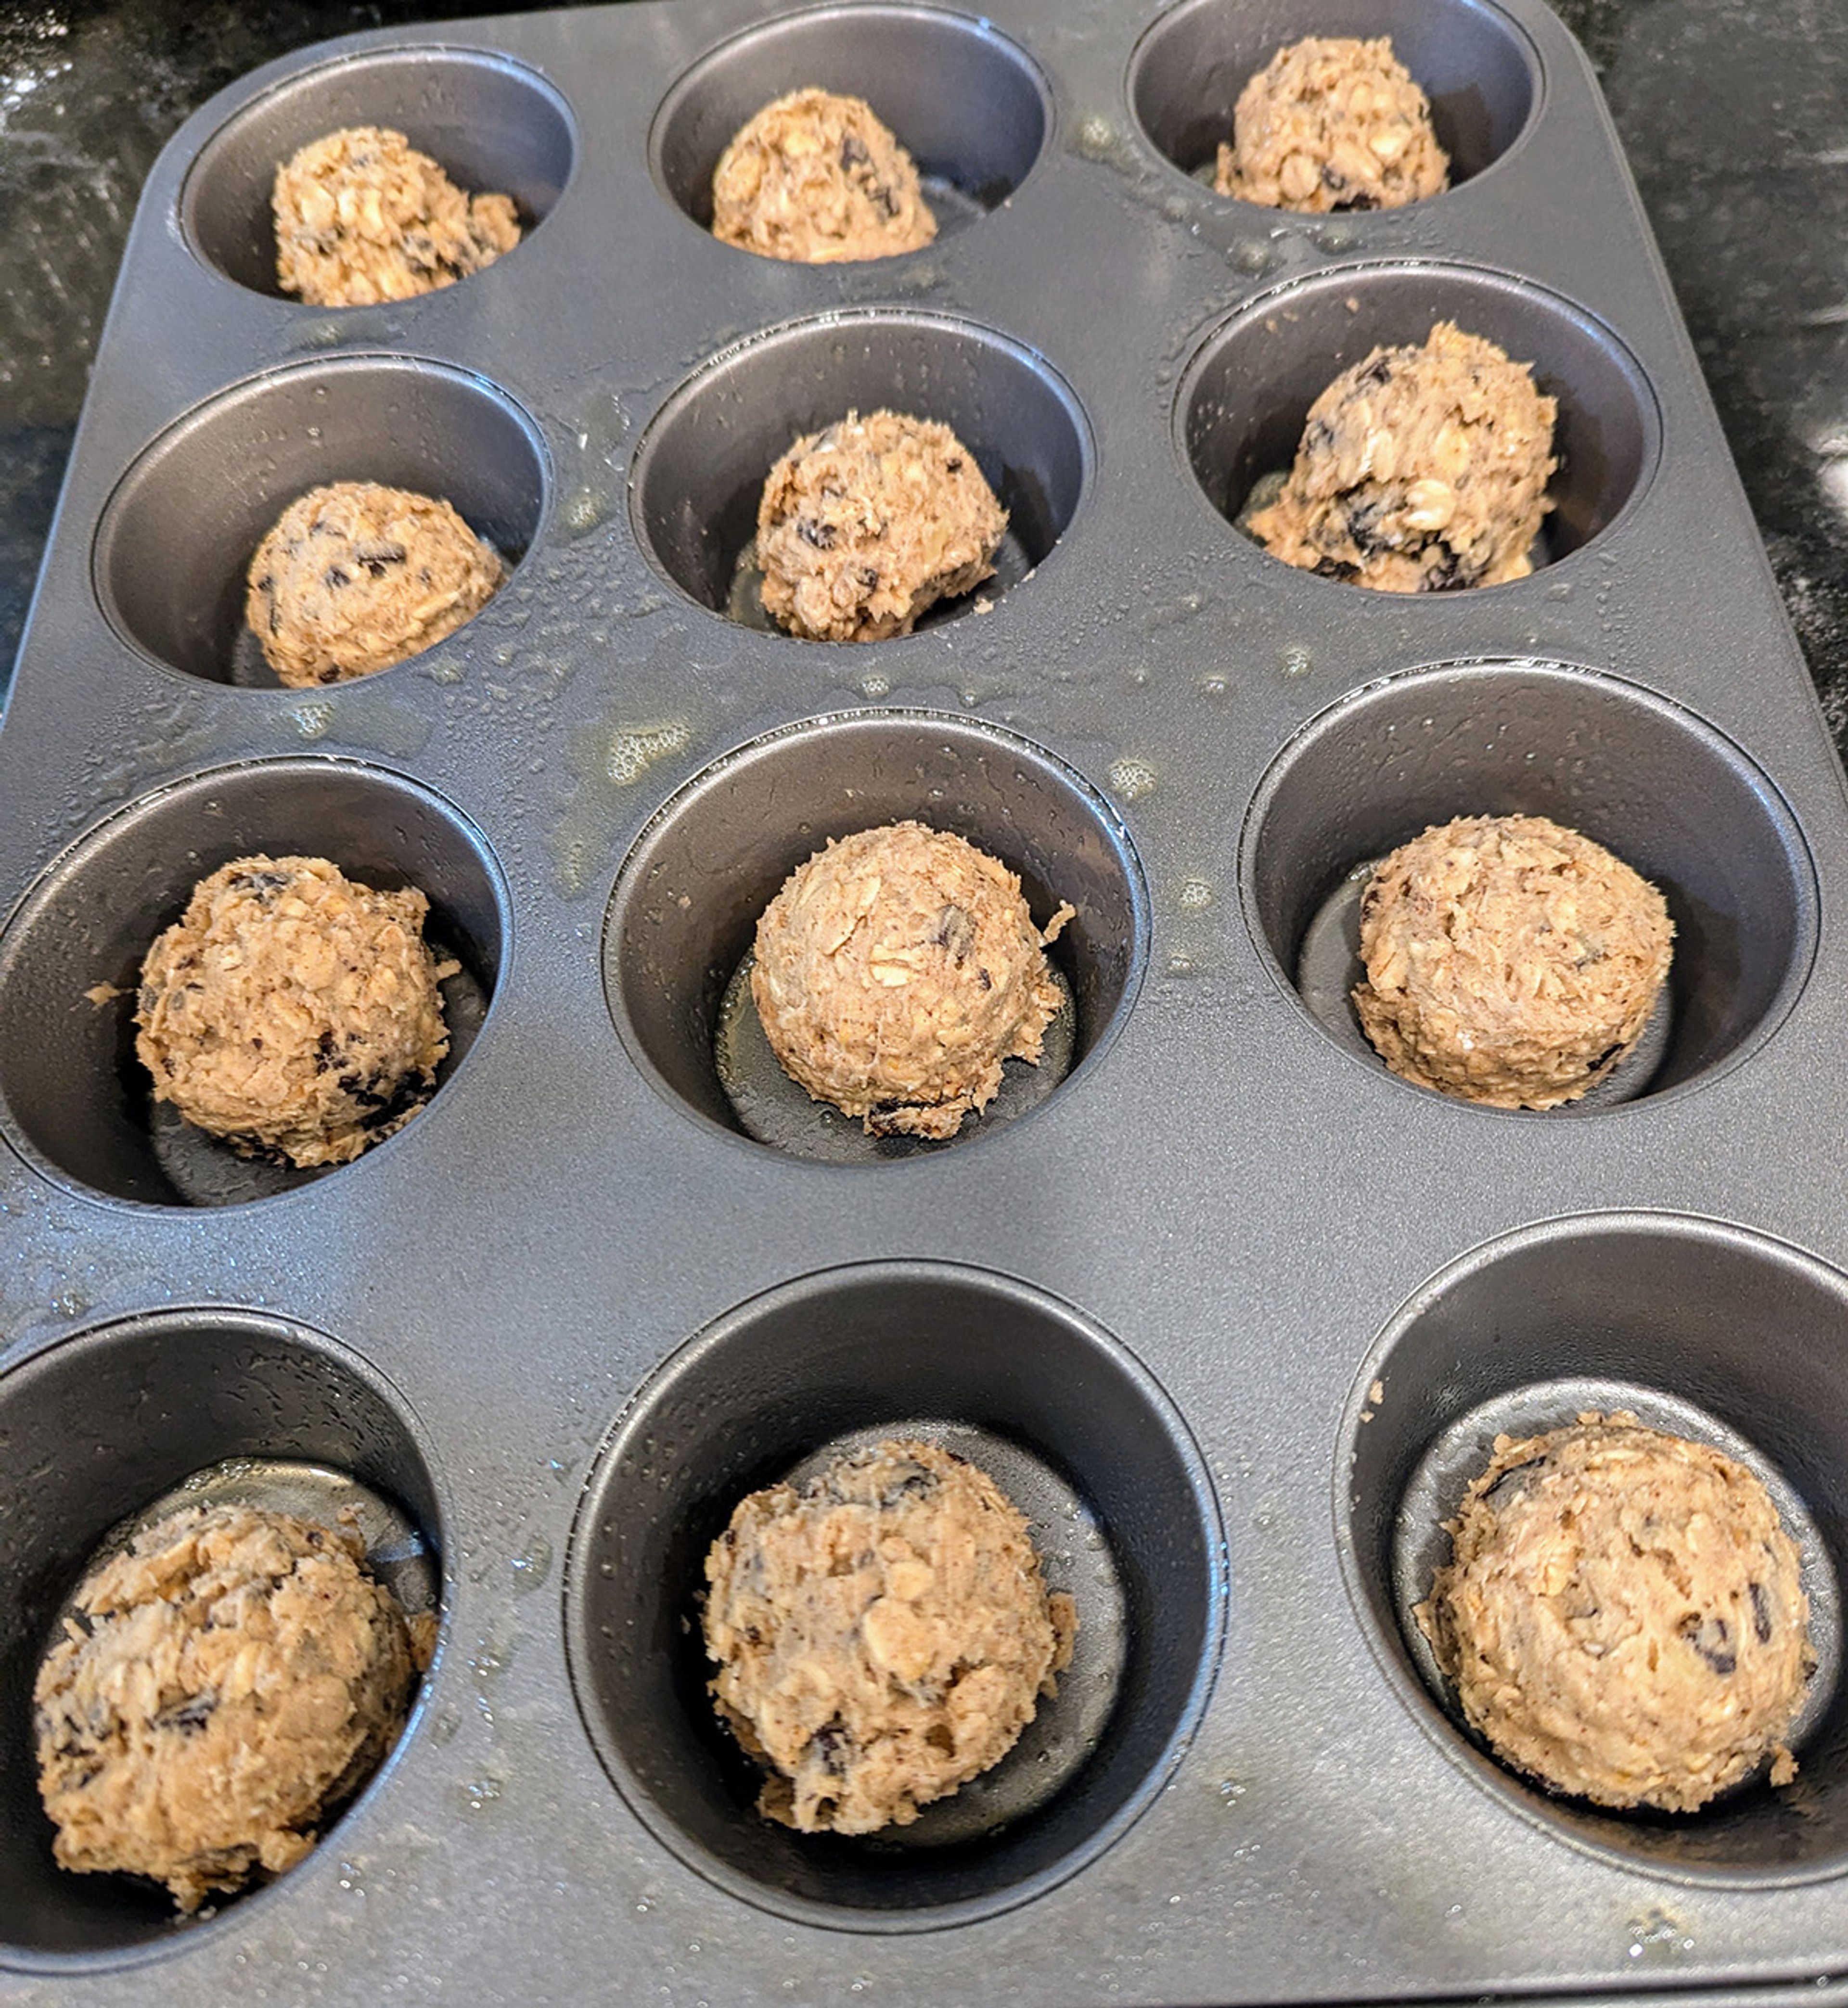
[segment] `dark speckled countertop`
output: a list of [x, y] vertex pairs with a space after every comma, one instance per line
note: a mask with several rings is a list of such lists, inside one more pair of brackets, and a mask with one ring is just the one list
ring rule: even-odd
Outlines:
[[[1848, 0], [1554, 0], [1597, 66], [1838, 745], [1848, 747]], [[289, 1], [260, 8], [219, 0], [97, 0], [93, 3], [0, 8], [0, 665], [11, 665], [104, 309], [141, 180], [167, 135], [208, 94], [246, 70], [302, 44], [354, 30], [452, 14], [452, 8]]]

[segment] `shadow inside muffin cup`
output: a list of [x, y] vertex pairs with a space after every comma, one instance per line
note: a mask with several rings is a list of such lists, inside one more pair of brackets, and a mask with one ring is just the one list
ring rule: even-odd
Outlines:
[[755, 626], [770, 624], [749, 585], [759, 499], [773, 465], [798, 440], [858, 412], [864, 417], [881, 408], [947, 425], [973, 457], [1010, 519], [989, 579], [958, 599], [939, 602], [919, 625], [967, 616], [1003, 597], [1045, 560], [1072, 520], [1089, 479], [1092, 451], [1088, 426], [1074, 395], [1041, 357], [993, 331], [944, 316], [888, 310], [844, 313], [793, 323], [754, 338], [707, 364], [671, 396], [637, 447], [631, 474], [631, 513], [639, 541], [668, 578], [699, 605]]
[[271, 196], [277, 169], [304, 146], [343, 128], [375, 126], [403, 133], [412, 147], [432, 157], [465, 195], [502, 193], [513, 199], [524, 235], [545, 220], [571, 176], [576, 150], [573, 123], [565, 101], [543, 76], [506, 56], [485, 51], [431, 47], [373, 51], [337, 58], [281, 81], [232, 116], [204, 144], [188, 175], [179, 202], [182, 231], [198, 255], [240, 286], [285, 299], [277, 278], [277, 246]]
[[[439, 1566], [442, 1533], [434, 1478], [396, 1392], [343, 1349], [302, 1327], [257, 1313], [211, 1308], [139, 1317], [62, 1341], [0, 1377], [0, 1441], [16, 1448], [0, 1462], [0, 1958], [27, 1964], [126, 1950], [210, 1924], [181, 1922], [165, 1890], [136, 1876], [65, 1872], [52, 1858], [53, 1827], [40, 1806], [33, 1727], [32, 1685], [60, 1610], [106, 1536], [195, 1474], [234, 1459], [251, 1461], [242, 1475], [221, 1470], [209, 1492], [299, 1511], [308, 1499], [355, 1495], [364, 1536], [373, 1511], [400, 1530], [380, 1572], [405, 1586], [418, 1550], [427, 1586]], [[279, 1461], [313, 1468], [317, 1478], [278, 1490]]]
[[[1103, 798], [1054, 756], [1000, 730], [932, 713], [869, 711], [837, 715], [771, 734], [735, 751], [686, 784], [644, 829], [620, 871], [605, 924], [603, 955], [606, 995], [618, 1031], [657, 1087], [697, 1115], [809, 1158], [863, 1164], [946, 1147], [920, 1138], [866, 1137], [859, 1120], [776, 1088], [761, 1055], [745, 1055], [742, 1069], [714, 1047], [725, 1028], [724, 1000], [751, 947], [758, 918], [791, 872], [833, 838], [909, 818], [960, 836], [1018, 874], [1034, 921], [1043, 927], [1062, 901], [1078, 909], [1047, 953], [1071, 1002], [1068, 1063], [1076, 1069], [1106, 1041], [1128, 1003], [1146, 954], [1146, 890], [1126, 832]], [[977, 1136], [1043, 1098], [1057, 1083], [1018, 1062], [1004, 1101], [966, 1119], [955, 1143]], [[759, 1105], [749, 1124], [732, 1098], [741, 1085]]]
[[[1326, 938], [1358, 887], [1354, 871], [1423, 832], [1460, 816], [1524, 815], [1546, 817], [1602, 844], [1663, 893], [1676, 931], [1659, 1059], [1631, 1055], [1609, 1078], [1617, 1094], [1656, 1094], [1688, 1084], [1750, 1050], [1780, 1023], [1808, 972], [1818, 926], [1814, 868], [1797, 825], [1765, 776], [1736, 747], [1691, 715], [1639, 688], [1583, 670], [1535, 662], [1457, 664], [1406, 673], [1357, 693], [1314, 719], [1275, 761], [1253, 800], [1241, 840], [1241, 884], [1248, 922], [1283, 981], [1340, 1047], [1384, 1073], [1351, 1010], [1351, 963]], [[1609, 1098], [1548, 1112], [1555, 1115], [1594, 1113]]]
[[506, 394], [473, 373], [414, 358], [362, 355], [299, 365], [245, 382], [193, 410], [154, 440], [133, 463], [103, 510], [93, 551], [93, 580], [104, 613], [125, 638], [172, 670], [215, 682], [279, 688], [245, 618], [249, 570], [257, 546], [285, 509], [310, 489], [335, 482], [377, 483], [448, 501], [512, 571], [538, 533], [547, 500], [548, 463], [535, 425]]
[[1283, 47], [1309, 37], [1390, 38], [1394, 54], [1429, 99], [1435, 136], [1449, 157], [1453, 188], [1483, 172], [1513, 146], [1525, 129], [1538, 95], [1538, 60], [1524, 33], [1506, 14], [1480, 0], [1189, 0], [1162, 16], [1145, 33], [1131, 58], [1128, 83], [1132, 112], [1151, 145], [1181, 172], [1212, 185], [1219, 144], [1233, 141], [1234, 109], [1244, 86]]
[[1491, 272], [1418, 262], [1345, 268], [1276, 290], [1239, 311], [1207, 338], [1187, 369], [1174, 408], [1176, 443], [1211, 506], [1236, 525], [1255, 501], [1254, 492], [1290, 472], [1311, 405], [1334, 379], [1379, 346], [1421, 347], [1440, 320], [1496, 344], [1515, 362], [1528, 366], [1538, 391], [1558, 401], [1552, 451], [1559, 464], [1546, 487], [1549, 505], [1531, 557], [1536, 569], [1574, 553], [1609, 526], [1644, 483], [1659, 451], [1659, 420], [1653, 394], [1638, 365], [1609, 330], [1561, 297]]
[[658, 109], [650, 136], [650, 161], [658, 185], [694, 223], [710, 232], [713, 217], [713, 174], [736, 132], [766, 104], [800, 88], [813, 87], [864, 100], [913, 158], [941, 240], [1000, 205], [1025, 178], [1039, 157], [1051, 118], [1050, 90], [1031, 58], [986, 21], [922, 6], [863, 4], [812, 9], [747, 30], [710, 51], [674, 84]]
[[462, 967], [441, 986], [450, 1046], [437, 1072], [437, 1093], [455, 1073], [483, 1021], [499, 975], [508, 925], [506, 893], [484, 840], [458, 813], [427, 791], [392, 774], [332, 761], [295, 758], [202, 772], [128, 808], [79, 841], [37, 883], [0, 939], [0, 1116], [26, 1155], [53, 1177], [114, 1198], [150, 1205], [217, 1206], [267, 1197], [344, 1168], [303, 1168], [246, 1158], [152, 1100], [152, 1079], [135, 1052], [136, 992], [141, 964], [156, 935], [180, 917], [196, 882], [231, 860], [250, 854], [326, 856], [354, 881], [381, 891], [417, 887], [431, 903], [424, 935], [438, 960], [453, 956]]
[[[1840, 1682], [1840, 1586], [1848, 1557], [1838, 1498], [1848, 1458], [1848, 1278], [1779, 1243], [1714, 1221], [1634, 1214], [1577, 1217], [1522, 1231], [1468, 1254], [1422, 1289], [1393, 1320], [1362, 1368], [1343, 1425], [1336, 1500], [1339, 1547], [1352, 1601], [1390, 1685], [1441, 1746], [1506, 1805], [1559, 1837], [1658, 1874], [1775, 1884], [1840, 1874], [1848, 1865], [1848, 1701]], [[1715, 1444], [1759, 1471], [1801, 1547], [1819, 1664], [1792, 1739], [1801, 1767], [1793, 1786], [1772, 1790], [1761, 1776], [1691, 1814], [1610, 1811], [1552, 1794], [1480, 1749], [1432, 1689], [1428, 1650], [1407, 1621], [1450, 1547], [1438, 1524], [1489, 1456], [1496, 1429], [1531, 1434], [1613, 1405], [1630, 1406], [1647, 1425]]]
[[[1212, 1678], [1222, 1622], [1216, 1514], [1199, 1458], [1179, 1418], [1131, 1356], [1077, 1311], [1022, 1282], [952, 1265], [894, 1261], [825, 1271], [774, 1289], [731, 1312], [672, 1356], [638, 1395], [599, 1457], [575, 1528], [566, 1574], [568, 1650], [579, 1706], [603, 1762], [632, 1808], [683, 1861], [736, 1896], [804, 1921], [866, 1931], [929, 1929], [1007, 1908], [1053, 1886], [1110, 1844], [1159, 1789], [1190, 1732]], [[819, 1453], [890, 1434], [933, 1440], [986, 1466], [1028, 1516], [1050, 1589], [1070, 1590], [1080, 1609], [1076, 1655], [1057, 1694], [995, 1770], [925, 1812], [913, 1829], [864, 1837], [791, 1832], [755, 1810], [763, 1776], [714, 1713], [699, 1618], [706, 1553], [745, 1493], [812, 1469]]]

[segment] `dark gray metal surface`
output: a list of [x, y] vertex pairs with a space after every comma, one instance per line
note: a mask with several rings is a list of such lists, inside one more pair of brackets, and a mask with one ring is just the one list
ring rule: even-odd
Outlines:
[[[833, 9], [823, 34], [736, 0], [540, 14], [360, 40], [289, 59], [208, 105], [149, 178], [0, 739], [0, 1999], [1155, 2003], [1580, 1992], [1702, 1985], [1739, 1999], [1848, 1970], [1848, 1702], [1837, 1695], [1805, 1747], [1793, 1791], [1747, 1797], [1685, 1823], [1630, 1822], [1559, 1808], [1506, 1776], [1456, 1734], [1418, 1678], [1392, 1614], [1399, 1501], [1433, 1439], [1485, 1402], [1588, 1377], [1655, 1388], [1736, 1428], [1782, 1471], [1832, 1547], [1848, 1540], [1848, 1280], [1839, 1122], [1829, 1085], [1848, 1048], [1842, 778], [1589, 71], [1532, 0], [1390, 0], [1370, 9], [1011, 1], [974, 19], [889, 8]], [[920, 1414], [1016, 1442], [1095, 1515], [1129, 1614], [1117, 1717], [1064, 1791], [993, 1838], [913, 1865], [863, 1849], [805, 1858], [748, 1817], [748, 1787], [725, 1767], [678, 1628], [718, 1493], [798, 1462], [831, 1436]], [[391, 1764], [302, 1867], [189, 1931], [159, 1909], [55, 1874], [33, 1809], [23, 1695], [38, 1628], [89, 1547], [164, 1488], [225, 1457], [297, 1458], [345, 1469], [398, 1499], [442, 1555], [444, 1639], [419, 1716]], [[1081, 907], [1067, 952], [1078, 1001], [1078, 1065], [1039, 1108], [953, 1149], [855, 1168], [800, 1161], [732, 1127], [696, 1041], [742, 948], [739, 876], [764, 882], [864, 798], [990, 836], [1051, 896]], [[128, 1002], [83, 992], [119, 983], [189, 881], [241, 848], [307, 846], [318, 794], [335, 859], [425, 884], [490, 1009], [466, 1059], [401, 1135], [357, 1163], [259, 1204], [177, 1203], [126, 1055]], [[1538, 808], [1604, 836], [1664, 885], [1680, 929], [1674, 1032], [1650, 1090], [1565, 1120], [1445, 1103], [1386, 1076], [1330, 1036], [1296, 994], [1301, 932], [1351, 866], [1436, 815]], [[1453, 310], [1539, 363], [1572, 457], [1553, 564], [1515, 585], [1390, 601], [1286, 570], [1232, 529], [1241, 472], [1286, 451], [1326, 375], [1375, 340]], [[715, 612], [735, 561], [742, 475], [703, 442], [750, 425], [766, 439], [807, 415], [829, 377], [929, 407], [1020, 481], [1036, 569], [910, 639], [859, 649], [799, 645]], [[1020, 172], [1003, 147], [973, 180], [970, 215], [937, 246], [877, 265], [805, 269], [717, 245], [679, 206], [707, 134], [688, 107], [762, 23], [766, 96], [802, 35], [817, 82], [855, 76], [856, 37], [926, 24], [905, 62], [907, 97], [940, 42], [956, 94], [1002, 126], [1037, 108], [1044, 143]], [[224, 659], [249, 532], [306, 479], [390, 470], [473, 485], [522, 560], [502, 593], [430, 654], [366, 682], [309, 694], [239, 686]], [[247, 260], [271, 129], [377, 117], [500, 133], [540, 227], [467, 284], [401, 306], [317, 312], [259, 292]], [[1408, 212], [1276, 218], [1220, 200], [1190, 177], [1241, 79], [1241, 37], [1365, 26], [1480, 54], [1484, 90], [1439, 80], [1470, 177]]]

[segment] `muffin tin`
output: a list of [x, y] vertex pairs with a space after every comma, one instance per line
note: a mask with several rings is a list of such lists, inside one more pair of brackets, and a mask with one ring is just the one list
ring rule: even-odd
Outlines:
[[[0, 2002], [374, 1999], [1205, 2003], [1647, 1992], [1848, 1996], [1848, 1700], [1834, 1672], [1848, 1502], [1848, 1260], [1832, 1078], [1848, 1049], [1848, 832], [1840, 772], [1588, 66], [1535, 0], [1255, 0], [778, 8], [681, 0], [361, 36], [271, 65], [202, 108], [154, 168], [130, 239], [0, 743]], [[232, 1461], [245, 1483], [313, 1466], [401, 1512], [441, 1571], [440, 1649], [398, 1750], [298, 1870], [184, 1927], [147, 1891], [57, 1872], [34, 1792], [28, 1692], [46, 1629], [94, 1543], [194, 1472]], [[1804, 1509], [1827, 1658], [1795, 1786], [1662, 1819], [1550, 1801], [1478, 1750], [1427, 1683], [1400, 1613], [1492, 1419], [1556, 1420], [1616, 1388], [1737, 1439]], [[695, 1605], [702, 1551], [742, 1490], [894, 1427], [971, 1448], [1007, 1479], [1088, 1619], [1071, 1675], [1007, 1766], [907, 1834], [861, 1842], [771, 1829], [704, 1698]], [[775, 886], [828, 836], [908, 815], [959, 830], [1078, 913], [1053, 951], [1075, 1002], [1071, 1072], [1036, 1104], [947, 1144], [803, 1154], [745, 1135], [713, 1063], [720, 1002]], [[1627, 1101], [1538, 1117], [1461, 1106], [1393, 1080], [1354, 1039], [1306, 939], [1352, 869], [1436, 818], [1523, 809], [1584, 828], [1664, 888], [1679, 938], [1661, 1062]], [[155, 1123], [132, 1055], [134, 970], [196, 877], [250, 849], [320, 850], [372, 883], [423, 886], [457, 979], [455, 1047], [430, 1107], [354, 1165], [285, 1175]], [[1446, 315], [1503, 343], [1560, 402], [1563, 458], [1543, 567], [1509, 587], [1402, 601], [1287, 570], [1230, 521], [1339, 368]], [[954, 424], [1013, 512], [1001, 576], [906, 639], [856, 648], [797, 643], [726, 613], [761, 473], [798, 431], [885, 402]], [[515, 562], [501, 595], [438, 648], [370, 680], [308, 694], [274, 688], [237, 637], [243, 569], [263, 527], [303, 487], [347, 475], [444, 493]], [[397, 124], [469, 187], [513, 193], [532, 228], [496, 267], [422, 301], [324, 311], [275, 296], [264, 240], [273, 164], [324, 130]], [[1303, 33], [1387, 34], [1430, 92], [1458, 186], [1407, 210], [1299, 218], [1221, 200], [1198, 179], [1249, 71]], [[704, 232], [704, 185], [729, 131], [766, 99], [809, 81], [868, 96], [918, 157], [944, 222], [933, 246], [880, 264], [812, 268], [756, 260]]]

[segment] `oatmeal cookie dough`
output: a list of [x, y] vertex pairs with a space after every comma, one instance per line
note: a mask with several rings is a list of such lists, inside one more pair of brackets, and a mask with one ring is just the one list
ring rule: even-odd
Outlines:
[[272, 196], [280, 287], [315, 306], [345, 306], [406, 299], [446, 287], [494, 262], [518, 244], [521, 233], [514, 203], [504, 193], [469, 195], [456, 188], [436, 161], [409, 146], [404, 134], [388, 129], [359, 127], [338, 129], [303, 147], [277, 171]]
[[761, 256], [800, 263], [851, 262], [885, 257], [920, 248], [935, 239], [937, 221], [921, 195], [918, 172], [911, 157], [864, 101], [811, 87], [796, 90], [764, 107], [733, 136], [715, 168], [713, 234], [721, 240]]
[[863, 1119], [866, 1133], [947, 1138], [997, 1093], [1007, 1059], [1039, 1062], [1044, 1032], [1063, 1001], [1043, 953], [1075, 910], [1063, 904], [1043, 932], [1035, 927], [1016, 874], [961, 837], [908, 821], [835, 840], [792, 873], [758, 921], [751, 985], [756, 1011], [777, 1061], [811, 1096]]
[[1771, 1759], [1772, 1784], [1788, 1784], [1797, 1766], [1784, 1741], [1814, 1663], [1797, 1550], [1759, 1479], [1717, 1449], [1644, 1428], [1630, 1414], [1590, 1412], [1572, 1426], [1521, 1441], [1498, 1437], [1492, 1462], [1471, 1485], [1452, 1531], [1455, 1551], [1415, 1614], [1469, 1721], [1503, 1759], [1553, 1790], [1609, 1806], [1692, 1811]]
[[1542, 1109], [1580, 1098], [1616, 1066], [1645, 1029], [1670, 965], [1673, 927], [1661, 893], [1602, 846], [1543, 817], [1467, 817], [1428, 829], [1382, 861], [1361, 896], [1361, 951], [1366, 975], [1351, 996], [1365, 1035], [1392, 1070], [1420, 1085], [1489, 1106]]
[[1442, 193], [1449, 187], [1449, 159], [1435, 138], [1427, 96], [1393, 55], [1391, 41], [1310, 37], [1280, 48], [1266, 68], [1248, 81], [1234, 108], [1234, 143], [1218, 148], [1216, 193], [1268, 207], [1318, 214], [1396, 207]]
[[1400, 592], [1442, 591], [1508, 582], [1531, 571], [1530, 550], [1549, 507], [1545, 485], [1558, 464], [1551, 451], [1557, 401], [1538, 393], [1528, 366], [1513, 362], [1490, 341], [1439, 322], [1421, 347], [1381, 347], [1333, 380], [1312, 405], [1293, 467], [1278, 500], [1251, 517], [1250, 531], [1274, 555], [1294, 566], [1376, 590]]
[[41, 1800], [56, 1829], [55, 1859], [73, 1872], [131, 1872], [165, 1883], [182, 1911], [195, 1911], [212, 1892], [235, 1892], [258, 1873], [284, 1872], [310, 1852], [320, 1822], [359, 1788], [395, 1743], [429, 1649], [430, 1620], [411, 1628], [392, 1596], [363, 1570], [359, 1538], [278, 1513], [225, 1504], [186, 1508], [161, 1520], [87, 1576], [35, 1681], [35, 1729]]
[[246, 1155], [285, 1160], [301, 1167], [345, 1163], [402, 1126], [427, 1101], [449, 1043], [438, 985], [460, 966], [437, 960], [421, 936], [429, 902], [420, 889], [384, 893], [351, 881], [324, 858], [257, 855], [233, 861], [197, 883], [182, 917], [156, 939], [143, 964], [136, 1014], [138, 1055], [153, 1076], [154, 1098]]
[[758, 1802], [766, 1816], [802, 1830], [864, 1833], [915, 1820], [919, 1809], [999, 1762], [1070, 1660], [1077, 1616], [1070, 1596], [1046, 1590], [1025, 1518], [986, 1474], [953, 1454], [922, 1441], [894, 1440], [834, 1463], [800, 1491], [780, 1484], [745, 1497], [706, 1557], [706, 1648], [720, 1670], [710, 1684], [717, 1710], [746, 1750], [774, 1767]]
[[249, 567], [246, 616], [271, 668], [285, 687], [310, 688], [351, 680], [390, 666], [448, 637], [477, 613], [504, 582], [502, 561], [447, 501], [373, 483], [343, 482], [312, 489], [291, 504], [264, 536]]
[[867, 642], [909, 633], [919, 617], [940, 599], [960, 596], [993, 574], [993, 558], [1008, 520], [972, 456], [947, 425], [880, 409], [862, 418], [856, 412], [820, 432], [799, 437], [771, 469], [759, 503], [757, 545], [765, 610], [775, 621], [802, 639]]

